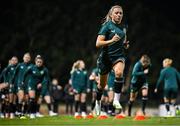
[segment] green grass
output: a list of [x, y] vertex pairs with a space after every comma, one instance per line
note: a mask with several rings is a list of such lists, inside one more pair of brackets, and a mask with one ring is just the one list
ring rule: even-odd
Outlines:
[[0, 126], [40, 126], [44, 125], [49, 126], [180, 126], [180, 118], [173, 117], [167, 118], [156, 117], [152, 117], [142, 121], [137, 121], [135, 120], [131, 117], [127, 117], [124, 119], [115, 119], [112, 117], [102, 120], [96, 118], [92, 119], [75, 119], [71, 116], [59, 116], [55, 117], [47, 117], [32, 119], [11, 119], [13, 120], [7, 119], [0, 119]]

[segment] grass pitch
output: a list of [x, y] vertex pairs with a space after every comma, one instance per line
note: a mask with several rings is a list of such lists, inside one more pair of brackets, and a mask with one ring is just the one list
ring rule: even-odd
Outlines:
[[159, 117], [151, 117], [144, 120], [138, 121], [133, 119], [135, 118], [131, 117], [127, 117], [124, 119], [114, 119], [114, 117], [110, 117], [107, 119], [99, 119], [95, 118], [91, 119], [76, 119], [72, 116], [57, 116], [55, 117], [47, 117], [32, 119], [26, 118], [28, 119], [17, 119], [19, 118], [13, 119], [0, 119], [0, 126], [45, 126], [43, 125], [48, 126], [180, 126], [180, 118], [174, 117], [165, 118]]

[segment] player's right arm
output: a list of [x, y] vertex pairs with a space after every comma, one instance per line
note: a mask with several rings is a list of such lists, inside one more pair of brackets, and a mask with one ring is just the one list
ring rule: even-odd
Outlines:
[[141, 66], [140, 67], [139, 63], [136, 63], [134, 67], [132, 72], [132, 76], [140, 76], [146, 74], [146, 70], [144, 71], [139, 71], [139, 70]]
[[104, 46], [106, 46], [114, 42], [116, 42], [120, 40], [120, 37], [116, 34], [115, 34], [112, 39], [108, 40], [105, 40], [105, 36], [103, 35], [98, 35], [96, 42], [96, 47], [98, 48]]

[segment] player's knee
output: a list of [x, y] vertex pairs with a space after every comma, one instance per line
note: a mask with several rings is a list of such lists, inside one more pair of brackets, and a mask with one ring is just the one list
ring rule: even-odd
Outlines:
[[135, 101], [135, 97], [132, 97], [128, 100], [134, 102]]
[[123, 77], [123, 71], [119, 70], [116, 70], [115, 72], [115, 76], [116, 78], [120, 78]]

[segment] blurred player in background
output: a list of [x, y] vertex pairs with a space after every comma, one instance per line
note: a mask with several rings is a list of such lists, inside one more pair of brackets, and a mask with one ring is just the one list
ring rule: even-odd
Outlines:
[[158, 92], [158, 88], [160, 84], [161, 83], [163, 82], [164, 83], [163, 87], [164, 93], [164, 101], [166, 108], [167, 112], [167, 116], [171, 116], [170, 105], [171, 104], [175, 107], [177, 115], [179, 113], [179, 109], [177, 105], [176, 104], [176, 100], [178, 93], [178, 83], [180, 83], [180, 75], [178, 71], [173, 67], [172, 68], [172, 64], [173, 60], [169, 58], [167, 58], [163, 60], [163, 67], [165, 67], [161, 70], [159, 79], [158, 79], [155, 90], [154, 90], [156, 94]]
[[82, 117], [86, 117], [86, 101], [87, 85], [88, 80], [87, 71], [85, 69], [85, 64], [83, 60], [79, 60], [75, 62], [72, 69], [71, 74], [72, 85], [74, 90], [75, 96], [75, 116], [76, 118], [79, 114], [79, 106], [80, 104], [80, 109], [81, 115]]
[[132, 77], [130, 87], [130, 96], [128, 104], [128, 116], [131, 116], [131, 110], [134, 102], [137, 96], [139, 91], [143, 92], [142, 93], [142, 107], [141, 109], [144, 115], [145, 115], [145, 111], [146, 103], [148, 99], [148, 89], [147, 74], [149, 73], [149, 69], [151, 65], [151, 63], [150, 58], [146, 55], [142, 55], [140, 59], [134, 66], [132, 73]]
[[16, 91], [18, 98], [18, 103], [17, 107], [18, 115], [23, 116], [21, 117], [22, 119], [24, 115], [26, 110], [27, 110], [28, 96], [27, 84], [28, 82], [28, 77], [24, 79], [26, 80], [23, 83], [23, 77], [26, 70], [33, 66], [33, 64], [31, 62], [31, 58], [30, 53], [25, 53], [23, 57], [23, 62], [18, 64], [16, 68], [15, 75], [14, 74], [14, 79], [13, 79], [15, 84], [17, 85], [17, 89]]

